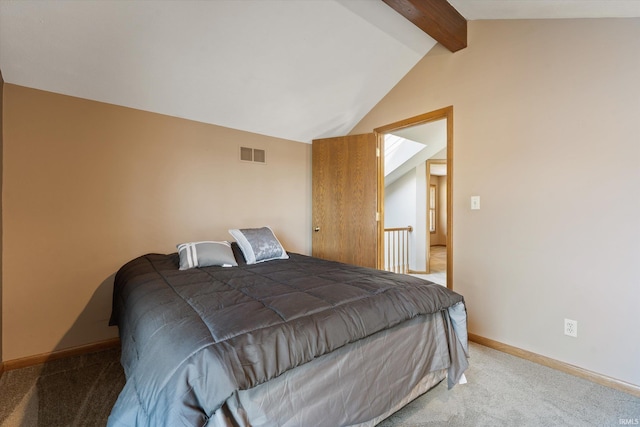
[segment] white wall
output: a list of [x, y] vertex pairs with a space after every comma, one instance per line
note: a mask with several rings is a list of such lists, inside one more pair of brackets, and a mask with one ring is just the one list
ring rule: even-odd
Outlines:
[[426, 162], [422, 162], [415, 167], [416, 181], [416, 202], [414, 234], [414, 261], [412, 270], [419, 272], [424, 272], [427, 268], [426, 257], [427, 235], [428, 231], [427, 218], [427, 198], [428, 194], [427, 185], [427, 175]]
[[424, 162], [409, 171], [385, 188], [384, 213], [385, 228], [405, 227], [412, 226], [414, 230], [410, 233], [409, 248], [409, 268], [414, 271], [426, 271], [426, 234], [427, 230], [426, 219], [426, 165]]
[[[454, 110], [453, 233], [454, 289], [464, 295], [468, 305], [469, 330], [473, 333], [640, 386], [640, 342], [638, 338], [640, 289], [640, 119], [640, 19], [587, 19], [579, 20], [474, 21], [469, 23], [469, 47], [453, 54], [437, 45], [351, 132], [360, 133], [453, 104]], [[563, 335], [563, 318], [578, 320], [578, 338]], [[469, 198], [473, 195], [482, 196], [480, 211], [469, 210]]]
[[[416, 176], [415, 169], [411, 170], [385, 188], [384, 211], [384, 224], [385, 228], [391, 228], [411, 226], [415, 226], [416, 218]], [[409, 244], [409, 249], [410, 257], [409, 264], [411, 269], [414, 269], [415, 261], [415, 234], [412, 232]]]

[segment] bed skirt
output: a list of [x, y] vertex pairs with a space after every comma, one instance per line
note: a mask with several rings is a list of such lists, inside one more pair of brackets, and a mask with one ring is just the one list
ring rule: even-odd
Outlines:
[[209, 420], [206, 427], [265, 426], [374, 426], [443, 380], [451, 363], [447, 341], [447, 325], [441, 313], [419, 316], [407, 322], [348, 345], [285, 373], [277, 378], [248, 390], [236, 391]]

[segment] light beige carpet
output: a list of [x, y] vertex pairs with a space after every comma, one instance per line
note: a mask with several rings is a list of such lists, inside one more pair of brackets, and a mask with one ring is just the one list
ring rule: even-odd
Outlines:
[[[460, 426], [504, 426], [515, 427], [566, 426], [605, 426], [638, 425], [640, 418], [640, 398], [611, 389], [472, 343], [470, 347], [470, 366], [466, 374], [469, 383], [446, 390], [446, 380], [382, 422], [380, 427]], [[5, 372], [0, 379], [0, 427], [105, 426], [109, 412], [124, 384], [124, 378], [117, 349], [56, 361], [38, 366]]]
[[587, 381], [471, 342], [470, 349], [470, 366], [466, 374], [469, 383], [455, 386], [452, 390], [447, 390], [446, 382], [441, 383], [429, 392], [421, 396], [381, 423], [379, 427], [435, 427], [439, 426], [474, 427], [495, 427], [499, 426], [520, 427], [560, 427], [619, 426], [630, 421], [640, 425], [640, 398]]

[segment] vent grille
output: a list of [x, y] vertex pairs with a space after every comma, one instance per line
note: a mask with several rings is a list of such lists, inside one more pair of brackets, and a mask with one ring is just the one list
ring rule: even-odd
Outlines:
[[258, 149], [254, 149], [253, 152], [253, 161], [256, 162], [262, 163], [266, 163], [266, 154], [265, 150]]
[[262, 149], [255, 149], [247, 147], [240, 147], [240, 160], [246, 162], [251, 162], [255, 163], [266, 164], [266, 151]]
[[240, 160], [245, 161], [249, 161], [249, 162], [253, 161], [253, 149], [245, 147], [240, 147]]

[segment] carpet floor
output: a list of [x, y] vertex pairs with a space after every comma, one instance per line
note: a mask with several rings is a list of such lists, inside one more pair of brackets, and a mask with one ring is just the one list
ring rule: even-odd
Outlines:
[[448, 391], [445, 383], [441, 383], [382, 422], [379, 427], [493, 426], [526, 427], [570, 427], [640, 425], [640, 398], [522, 359], [471, 342], [470, 347], [470, 366], [466, 372], [467, 384], [459, 385]]
[[[448, 391], [444, 381], [382, 422], [379, 427], [476, 426], [602, 426], [636, 425], [640, 424], [640, 398], [595, 384], [567, 374], [472, 343], [470, 347], [470, 366], [466, 375], [468, 383]], [[110, 411], [124, 383], [124, 375], [119, 363], [119, 351], [114, 349], [71, 358], [54, 361], [37, 366], [5, 372], [0, 379], [0, 427], [104, 426]]]
[[79, 356], [56, 360], [39, 365], [5, 372], [0, 379], [0, 427], [56, 427], [105, 426], [109, 414], [125, 382], [124, 373], [119, 361], [120, 352], [118, 348]]

